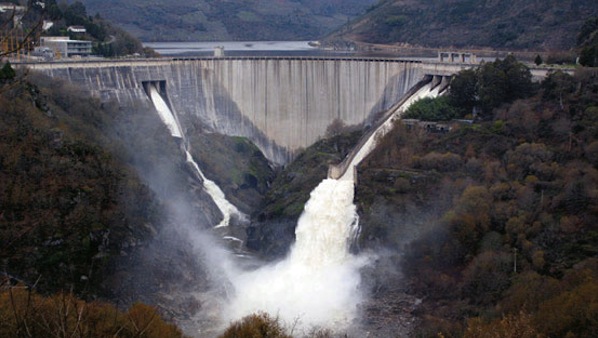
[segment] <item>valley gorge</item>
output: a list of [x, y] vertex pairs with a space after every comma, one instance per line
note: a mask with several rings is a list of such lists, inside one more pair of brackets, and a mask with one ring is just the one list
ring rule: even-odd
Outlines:
[[[88, 17], [81, 2], [62, 4], [37, 2], [25, 25], [48, 9], [56, 19], [55, 33], [78, 21], [89, 31], [93, 48], [105, 57], [76, 57], [42, 61], [24, 53], [5, 57], [6, 38], [0, 35], [0, 264], [0, 336], [48, 336], [59, 330], [73, 336], [172, 337], [416, 337], [595, 337], [598, 278], [598, 131], [597, 18], [587, 20], [576, 40], [572, 33], [597, 7], [590, 1], [564, 4], [473, 1], [421, 3], [391, 0], [368, 5], [367, 15], [354, 21], [347, 18], [362, 10], [347, 1], [342, 11], [311, 0], [278, 1], [275, 10], [253, 11], [262, 2], [185, 4], [184, 11], [218, 14], [195, 31], [209, 35], [223, 13], [235, 13], [227, 22], [253, 22], [233, 27], [248, 33], [285, 22], [277, 20], [259, 23], [263, 14], [272, 19], [287, 9], [309, 5], [345, 26], [310, 46], [321, 46], [319, 53], [258, 54], [216, 50], [213, 56], [184, 54], [162, 57], [112, 28], [98, 15]], [[177, 4], [133, 3], [141, 14], [162, 11], [161, 20], [179, 37], [190, 27]], [[402, 49], [431, 43], [428, 57], [399, 57]], [[474, 33], [467, 24], [488, 16]], [[90, 2], [107, 9], [120, 1]], [[306, 16], [286, 17], [293, 23], [306, 23]], [[513, 18], [506, 24], [496, 8]], [[436, 22], [445, 17], [448, 28]]]
[[[125, 302], [129, 299], [136, 299], [160, 306], [166, 313], [171, 313], [188, 334], [212, 335], [222, 322], [218, 310], [218, 299], [231, 297], [227, 282], [230, 278], [226, 254], [217, 252], [227, 247], [241, 257], [241, 265], [254, 266], [258, 263], [239, 246], [246, 238], [247, 221], [240, 217], [232, 217], [230, 225], [221, 230], [218, 219], [225, 215], [214, 199], [207, 196], [203, 187], [208, 181], [203, 174], [193, 175], [198, 166], [191, 158], [195, 146], [188, 143], [195, 138], [193, 131], [209, 134], [220, 131], [234, 134], [240, 130], [257, 130], [257, 133], [241, 135], [257, 141], [271, 139], [275, 141], [262, 141], [261, 146], [274, 166], [287, 163], [304, 141], [314, 137], [308, 134], [286, 141], [271, 130], [267, 134], [255, 127], [246, 128], [233, 122], [242, 120], [250, 126], [252, 110], [240, 117], [236, 106], [247, 105], [248, 97], [232, 93], [246, 85], [225, 82], [224, 89], [217, 89], [227, 76], [205, 76], [201, 80], [189, 80], [189, 74], [204, 74], [200, 67], [191, 72], [169, 67], [169, 73], [152, 71], [146, 67], [110, 67], [103, 69], [95, 69], [86, 64], [81, 68], [62, 68], [39, 69], [41, 79], [49, 75], [56, 79], [63, 78], [68, 86], [77, 86], [81, 95], [88, 91], [103, 105], [121, 111], [122, 121], [139, 118], [154, 120], [159, 116], [174, 139], [167, 143], [181, 147], [180, 153], [188, 158], [183, 161], [179, 160], [174, 173], [169, 173], [158, 163], [152, 163], [151, 149], [135, 149], [134, 143], [126, 145], [144, 165], [138, 169], [165, 208], [165, 223], [155, 228], [154, 239], [121, 252], [122, 258], [116, 260], [110, 277], [105, 280], [102, 287], [110, 296]], [[420, 80], [420, 68], [417, 64], [394, 62], [386, 64], [378, 60], [344, 64], [344, 60], [270, 61], [243, 61], [245, 72], [254, 63], [256, 68], [251, 77], [236, 76], [236, 79], [253, 83], [262, 79], [274, 84], [273, 88], [266, 88], [269, 98], [262, 102], [262, 107], [287, 107], [288, 112], [266, 111], [266, 115], [280, 126], [287, 116], [294, 116], [287, 128], [298, 123], [312, 123], [306, 130], [324, 135], [328, 128], [321, 128], [334, 123], [346, 125], [373, 120], [376, 114], [397, 102], [401, 96]], [[308, 108], [339, 104], [338, 93], [346, 91], [345, 87], [364, 86], [374, 99], [357, 96], [346, 97], [347, 103], [333, 109], [334, 113], [328, 115], [328, 122], [321, 123], [326, 114], [316, 114], [314, 121]], [[285, 94], [275, 95], [272, 90], [285, 90], [289, 93], [296, 93], [296, 88], [319, 92], [319, 101], [301, 100], [302, 90], [297, 98]], [[114, 129], [135, 133], [121, 136], [142, 142], [147, 130], [127, 123]], [[192, 105], [198, 87], [182, 85], [191, 81], [196, 81], [204, 93], [217, 93], [196, 100], [203, 103], [189, 113], [179, 113]], [[188, 188], [167, 182], [182, 174], [191, 184]], [[262, 247], [273, 244], [261, 240], [254, 230], [252, 238], [247, 240]], [[291, 238], [276, 244], [283, 256], [289, 248]], [[347, 76], [355, 71], [365, 74], [365, 83], [361, 76], [354, 85]], [[261, 173], [254, 173], [250, 176], [243, 174], [249, 184], [255, 186]], [[303, 104], [277, 106], [277, 100], [290, 100]], [[268, 151], [276, 148], [276, 140], [286, 146], [284, 152]], [[330, 326], [341, 330], [348, 329], [353, 316], [348, 323]], [[306, 333], [314, 323], [310, 318], [301, 328]], [[175, 113], [155, 113], [154, 104], [159, 112], [171, 106]], [[319, 69], [328, 69], [329, 76], [321, 78]], [[355, 291], [358, 283], [347, 289], [348, 295]], [[252, 99], [260, 110], [259, 95]], [[245, 203], [245, 211], [251, 213], [257, 212], [246, 207], [252, 203]], [[177, 264], [165, 263], [165, 259], [176, 259]], [[196, 122], [191, 119], [195, 113], [201, 117]], [[274, 218], [265, 221], [275, 225], [278, 220]], [[183, 67], [197, 61], [182, 62]], [[349, 307], [357, 311], [358, 302]], [[323, 328], [329, 327], [329, 323], [320, 322]], [[277, 68], [261, 71], [264, 66]], [[365, 112], [359, 112], [354, 107], [362, 107]], [[153, 114], [144, 118], [138, 114]], [[181, 74], [186, 74], [186, 79], [180, 79]], [[213, 235], [208, 229], [215, 227]], [[183, 197], [198, 194], [195, 198]], [[295, 223], [297, 218], [286, 220]], [[294, 319], [285, 317], [287, 323]]]

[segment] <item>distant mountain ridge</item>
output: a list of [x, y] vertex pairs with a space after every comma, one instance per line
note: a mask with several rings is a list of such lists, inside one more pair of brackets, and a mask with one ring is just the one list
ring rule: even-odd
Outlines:
[[91, 15], [97, 13], [115, 23], [143, 41], [211, 41], [242, 40], [312, 40], [317, 39], [345, 24], [351, 19], [365, 13], [366, 9], [377, 2], [377, 0], [223, 0], [219, 1], [199, 0], [192, 1], [174, 0], [81, 0]]
[[587, 19], [598, 14], [598, 2], [594, 0], [546, 0], [541, 1], [519, 0], [431, 0], [427, 1], [405, 0], [383, 0], [371, 7], [366, 15], [362, 16], [325, 38], [329, 41], [352, 41], [388, 44], [402, 43], [415, 46], [468, 48], [473, 47], [487, 47], [518, 50], [527, 49], [551, 51], [556, 50], [566, 50], [575, 47], [575, 40], [580, 28]]

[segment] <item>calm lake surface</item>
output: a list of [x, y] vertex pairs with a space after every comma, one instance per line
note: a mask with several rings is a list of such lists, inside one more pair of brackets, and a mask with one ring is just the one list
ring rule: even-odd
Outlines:
[[309, 41], [234, 41], [230, 42], [146, 42], [143, 46], [150, 47], [163, 56], [212, 56], [216, 47], [224, 47], [224, 53], [228, 56], [291, 56], [295, 55], [308, 56], [343, 55], [350, 55], [350, 52], [325, 50], [310, 46]]

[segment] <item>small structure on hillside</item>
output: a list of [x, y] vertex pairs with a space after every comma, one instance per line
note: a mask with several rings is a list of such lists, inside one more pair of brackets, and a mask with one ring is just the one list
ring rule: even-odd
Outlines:
[[33, 51], [31, 52], [31, 56], [41, 58], [46, 61], [50, 61], [54, 59], [55, 55], [54, 51], [51, 48], [43, 46], [37, 46], [39, 47], [35, 47]]
[[225, 56], [224, 51], [224, 47], [222, 46], [216, 46], [214, 49], [214, 57], [219, 58], [221, 58]]
[[476, 54], [469, 52], [438, 52], [438, 61], [442, 63], [455, 63], [476, 64], [477, 60]]
[[68, 33], [69, 32], [75, 33], [82, 34], [86, 33], [86, 28], [83, 26], [69, 26], [67, 29]]
[[42, 46], [52, 49], [57, 57], [89, 56], [92, 52], [92, 42], [84, 40], [72, 40], [68, 37], [60, 36], [55, 36], [53, 37], [41, 37], [40, 41]]
[[45, 31], [46, 31], [53, 27], [55, 22], [47, 20], [43, 20], [42, 26], [42, 30]]
[[402, 124], [406, 126], [408, 130], [409, 129], [419, 128], [431, 133], [446, 133], [450, 131], [455, 127], [459, 125], [469, 125], [473, 123], [473, 120], [463, 119], [454, 119], [450, 121], [437, 122], [435, 121], [427, 121], [416, 119], [401, 119]]
[[14, 11], [18, 13], [24, 13], [26, 9], [26, 7], [14, 4], [15, 3], [1, 2], [0, 5], [0, 12], [10, 12]]

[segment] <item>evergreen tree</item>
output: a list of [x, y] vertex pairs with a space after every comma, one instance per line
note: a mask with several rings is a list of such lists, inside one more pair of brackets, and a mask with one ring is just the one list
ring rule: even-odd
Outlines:
[[579, 57], [579, 63], [584, 66], [591, 67], [598, 67], [598, 17], [594, 17], [587, 20], [582, 27], [579, 34], [577, 38], [577, 46], [581, 49]]
[[474, 108], [477, 104], [478, 88], [477, 72], [472, 69], [467, 69], [460, 72], [452, 79], [448, 96], [448, 101], [452, 106], [461, 111], [462, 115], [466, 115], [472, 113]]
[[582, 66], [591, 67], [597, 67], [598, 65], [598, 45], [594, 46], [588, 46], [582, 49], [581, 53], [580, 54], [579, 62]]
[[535, 64], [539, 66], [540, 65], [544, 62], [543, 61], [542, 57], [539, 54], [535, 57], [534, 62]]
[[528, 67], [517, 61], [514, 56], [508, 55], [505, 59], [483, 64], [475, 70], [473, 69], [464, 70], [455, 75], [452, 81], [448, 97], [448, 103], [457, 109], [461, 111], [461, 115], [466, 115], [472, 112], [475, 108], [479, 108], [482, 115], [488, 117], [492, 110], [505, 103], [509, 103], [522, 98], [526, 98], [532, 95], [534, 91], [531, 73]]
[[0, 70], [0, 80], [12, 80], [16, 76], [16, 72], [15, 71], [12, 67], [9, 61], [8, 63], [8, 60]]

